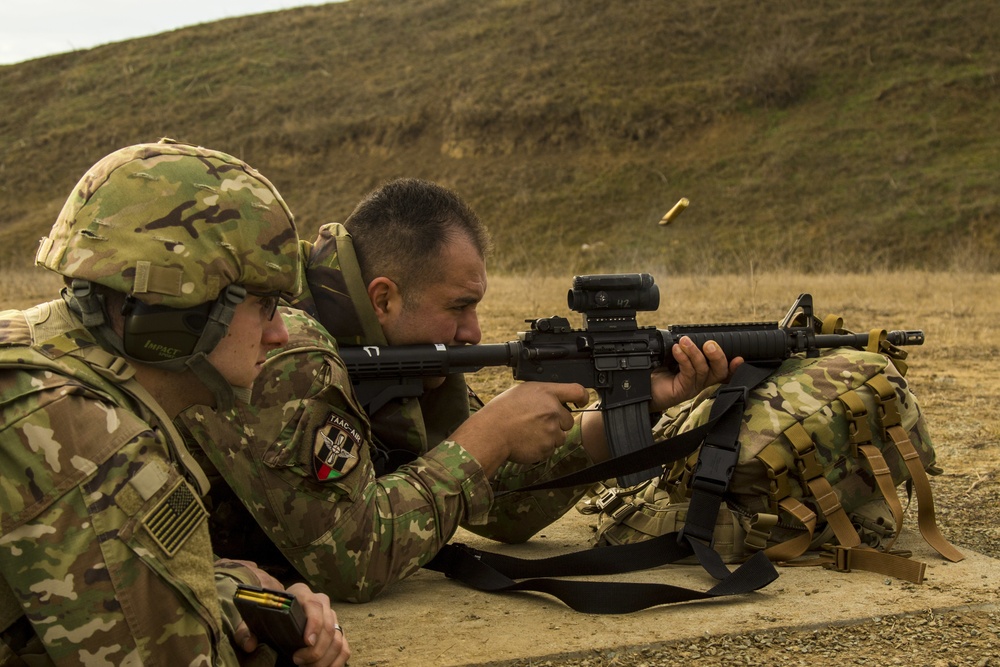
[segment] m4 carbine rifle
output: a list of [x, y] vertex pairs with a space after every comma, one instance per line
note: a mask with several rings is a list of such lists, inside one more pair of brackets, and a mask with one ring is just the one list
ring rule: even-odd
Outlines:
[[[844, 347], [882, 350], [901, 360], [907, 354], [896, 346], [923, 344], [922, 330], [849, 333], [840, 328], [840, 323], [819, 323], [814, 316], [811, 294], [800, 294], [781, 322], [672, 325], [664, 329], [636, 325], [636, 311], [655, 311], [659, 305], [659, 290], [650, 274], [606, 274], [576, 276], [567, 297], [569, 309], [583, 314], [583, 329], [573, 329], [566, 318], [558, 316], [529, 320], [531, 330], [518, 333], [518, 340], [502, 343], [465, 346], [427, 345], [341, 347], [340, 352], [360, 401], [371, 415], [393, 398], [420, 396], [423, 391], [423, 378], [475, 372], [489, 366], [510, 366], [515, 380], [575, 383], [596, 390], [604, 416], [604, 427], [612, 458], [653, 445], [648, 405], [651, 399], [651, 371], [661, 365], [675, 371], [677, 367], [670, 348], [686, 335], [700, 348], [711, 339], [721, 346], [728, 359], [743, 357], [746, 362], [776, 363], [794, 354], [817, 356], [822, 349]], [[656, 468], [620, 476], [619, 485], [631, 486], [662, 472]]]

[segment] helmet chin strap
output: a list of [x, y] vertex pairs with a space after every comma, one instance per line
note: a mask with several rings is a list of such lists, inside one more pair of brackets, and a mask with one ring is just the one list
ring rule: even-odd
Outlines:
[[186, 365], [211, 392], [215, 396], [216, 402], [215, 408], [220, 411], [228, 411], [234, 407], [236, 400], [235, 388], [230, 384], [208, 360], [205, 353], [197, 353], [187, 357]]
[[167, 360], [153, 362], [136, 359], [125, 352], [122, 336], [115, 331], [106, 317], [104, 299], [94, 291], [91, 281], [74, 279], [70, 287], [62, 290], [62, 297], [72, 311], [80, 316], [84, 325], [104, 347], [111, 349], [131, 362], [175, 372], [191, 370], [216, 398], [216, 410], [229, 411], [238, 400], [249, 403], [250, 390], [233, 387], [206, 357], [225, 336], [237, 306], [244, 301], [247, 292], [241, 285], [229, 284], [217, 297], [210, 311], [207, 322], [191, 354]]

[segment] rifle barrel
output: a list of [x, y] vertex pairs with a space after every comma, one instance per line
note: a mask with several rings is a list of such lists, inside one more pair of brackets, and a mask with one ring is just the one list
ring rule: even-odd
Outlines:
[[440, 376], [456, 373], [472, 373], [488, 366], [508, 366], [516, 353], [511, 342], [495, 344], [484, 344], [463, 346], [427, 345], [340, 347], [340, 354], [352, 379], [364, 379], [397, 376], [409, 377]]

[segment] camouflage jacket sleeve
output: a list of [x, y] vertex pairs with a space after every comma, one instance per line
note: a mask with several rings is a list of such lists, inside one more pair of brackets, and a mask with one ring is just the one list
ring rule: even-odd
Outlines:
[[[565, 514], [586, 493], [588, 486], [505, 494], [496, 499], [484, 521], [468, 522], [462, 526], [475, 533], [492, 539], [509, 543], [523, 542]], [[529, 465], [510, 463], [503, 465], [494, 476], [492, 484], [495, 493], [514, 490], [533, 484], [551, 480], [588, 467], [592, 462], [582, 445], [580, 418], [577, 418], [573, 429], [568, 433], [565, 441], [550, 458], [540, 463]]]
[[[392, 401], [372, 417], [373, 429], [380, 445], [394, 452], [400, 450], [411, 454], [411, 458], [427, 450], [430, 444], [446, 440], [463, 421], [484, 407], [482, 401], [468, 386], [463, 375], [451, 375], [443, 385], [422, 395], [418, 406]], [[495, 540], [512, 543], [524, 541], [563, 515], [586, 493], [586, 487], [509, 494], [496, 497], [488, 515], [474, 517], [462, 524], [464, 528]], [[491, 484], [496, 494], [555, 479], [588, 466], [592, 463], [583, 446], [579, 424], [568, 433], [565, 441], [548, 460], [533, 465], [505, 464], [494, 475]]]
[[261, 581], [252, 570], [239, 561], [224, 559], [217, 559], [214, 564], [214, 569], [216, 589], [221, 610], [222, 620], [227, 636], [232, 639], [236, 629], [243, 619], [239, 613], [233, 600], [239, 584], [245, 584], [253, 586], [261, 586]]
[[76, 382], [50, 372], [0, 369], [0, 531], [0, 571], [52, 662], [61, 665], [93, 664], [94, 659], [106, 664], [237, 664], [236, 656], [223, 631], [213, 578], [211, 549], [205, 511], [194, 492], [174, 468], [161, 435], [133, 413], [115, 406]]
[[[202, 407], [184, 412], [177, 422], [198, 443], [237, 497], [241, 498], [266, 536], [311, 585], [337, 599], [367, 601], [388, 585], [411, 574], [430, 559], [454, 533], [460, 521], [481, 518], [492, 503], [492, 492], [479, 464], [459, 445], [446, 441], [408, 465], [376, 479], [371, 457], [372, 437], [365, 413], [355, 404], [347, 373], [328, 336], [304, 330], [305, 315], [286, 317], [291, 337], [289, 344], [270, 357], [254, 387], [252, 402], [224, 415]], [[217, 553], [230, 558], [252, 557], [245, 553], [228, 553], [216, 542]], [[229, 513], [212, 511], [213, 518]]]

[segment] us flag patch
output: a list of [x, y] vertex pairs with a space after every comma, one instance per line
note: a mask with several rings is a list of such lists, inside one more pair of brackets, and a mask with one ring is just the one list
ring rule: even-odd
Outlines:
[[173, 557], [188, 538], [206, 517], [207, 513], [200, 501], [182, 478], [171, 492], [152, 509], [141, 522], [143, 526], [153, 539], [169, 557]]
[[317, 479], [324, 482], [337, 479], [349, 473], [359, 461], [358, 454], [363, 436], [357, 431], [349, 421], [332, 412], [323, 426], [317, 430], [314, 440], [314, 468]]

